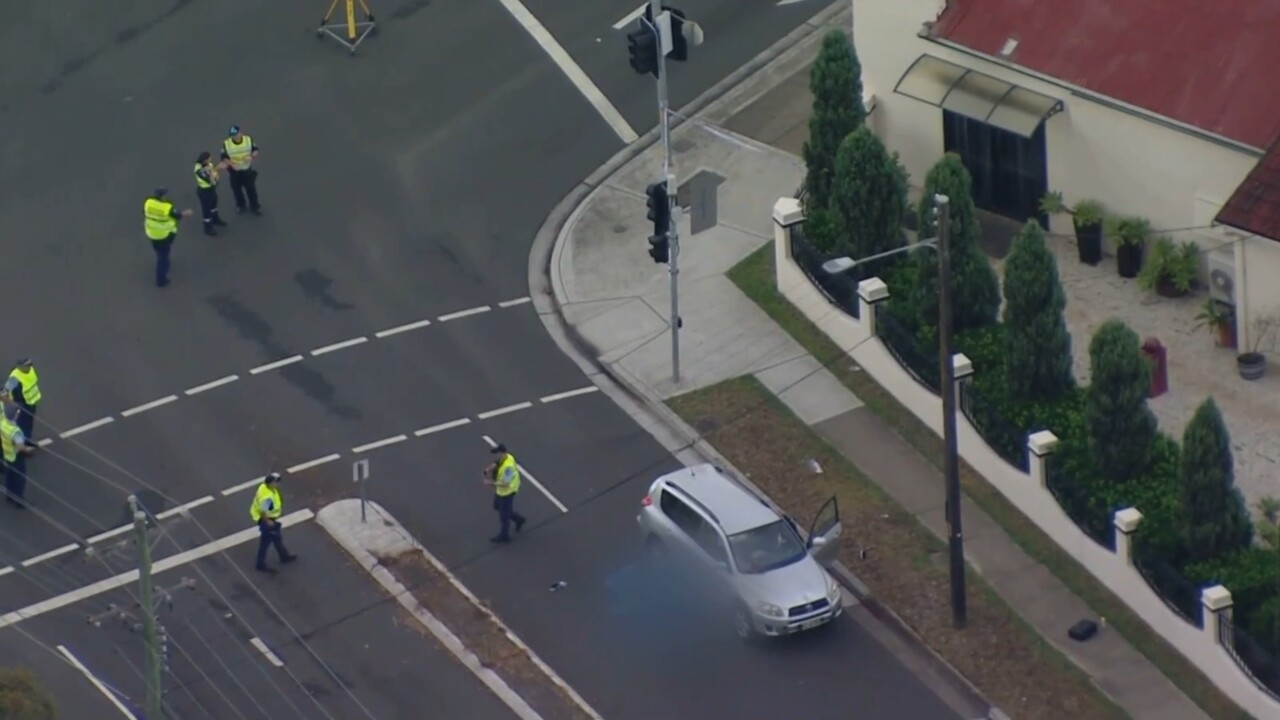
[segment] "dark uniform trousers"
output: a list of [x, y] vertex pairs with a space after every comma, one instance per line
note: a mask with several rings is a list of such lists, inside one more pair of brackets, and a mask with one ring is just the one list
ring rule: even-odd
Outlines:
[[514, 504], [517, 493], [513, 493], [505, 496], [494, 495], [493, 509], [499, 513], [500, 529], [499, 537], [506, 538], [510, 537], [510, 525], [514, 522], [518, 531], [525, 524], [526, 518], [515, 511]]
[[265, 568], [268, 551], [269, 547], [274, 547], [281, 561], [286, 562], [292, 557], [285, 547], [282, 538], [282, 527], [278, 520], [269, 525], [264, 521], [259, 521], [258, 525], [260, 533], [256, 564], [257, 568]]
[[18, 401], [19, 412], [16, 423], [22, 432], [27, 442], [30, 443], [35, 443], [34, 430], [34, 424], [37, 407]]
[[162, 286], [167, 283], [170, 266], [170, 252], [177, 233], [171, 233], [168, 237], [162, 240], [152, 240], [151, 243], [156, 256], [155, 281], [157, 286]]
[[216, 187], [211, 187], [207, 188], [197, 187], [197, 195], [201, 207], [203, 223], [206, 232], [211, 231], [213, 226], [220, 223], [217, 206], [218, 202]]
[[5, 462], [5, 493], [8, 500], [13, 504], [24, 505], [23, 501], [27, 479], [26, 472], [26, 456], [19, 451], [15, 460], [11, 462]]
[[258, 211], [260, 207], [256, 187], [257, 170], [250, 168], [246, 170], [235, 170], [231, 168], [228, 172], [231, 189], [238, 209], [242, 212], [246, 206], [246, 196], [248, 208], [253, 211]]

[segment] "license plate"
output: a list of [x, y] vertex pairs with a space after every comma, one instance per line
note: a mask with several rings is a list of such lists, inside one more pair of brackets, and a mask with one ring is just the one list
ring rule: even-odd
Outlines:
[[825, 619], [820, 618], [820, 619], [811, 620], [804, 623], [800, 626], [800, 631], [805, 631], [810, 630], [819, 626], [825, 623]]

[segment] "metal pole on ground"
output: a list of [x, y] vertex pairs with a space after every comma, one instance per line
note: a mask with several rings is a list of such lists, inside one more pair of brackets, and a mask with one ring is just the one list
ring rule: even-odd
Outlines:
[[967, 621], [966, 583], [963, 545], [956, 408], [956, 389], [952, 342], [952, 299], [950, 253], [950, 231], [949, 198], [944, 195], [934, 195], [938, 229], [938, 252], [940, 372], [943, 415], [944, 471], [946, 491], [946, 506], [949, 531], [950, 597], [954, 628], [964, 628]]
[[136, 496], [130, 495], [128, 501], [133, 517], [138, 553], [139, 584], [140, 594], [139, 598], [146, 652], [146, 715], [148, 719], [163, 720], [161, 698], [161, 658], [159, 635], [155, 612], [150, 544], [147, 529], [147, 515], [139, 506]]

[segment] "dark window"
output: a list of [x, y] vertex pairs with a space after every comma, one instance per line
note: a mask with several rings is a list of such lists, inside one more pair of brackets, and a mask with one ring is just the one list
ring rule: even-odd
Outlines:
[[1039, 211], [1039, 201], [1048, 190], [1044, 123], [1040, 124], [1030, 139], [944, 109], [943, 114], [945, 151], [959, 154], [972, 179], [972, 191], [975, 204], [981, 209], [1020, 221], [1036, 218], [1047, 225], [1047, 219]]
[[714, 561], [728, 564], [728, 553], [723, 540], [713, 526], [702, 521], [699, 533], [693, 537], [704, 552]]
[[705, 525], [700, 515], [688, 505], [674, 494], [668, 491], [661, 492], [660, 507], [664, 514], [683, 531], [692, 538], [697, 539], [701, 534], [701, 527]]

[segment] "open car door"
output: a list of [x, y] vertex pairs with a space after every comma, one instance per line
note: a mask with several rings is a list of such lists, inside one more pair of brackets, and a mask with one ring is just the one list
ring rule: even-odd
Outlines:
[[827, 564], [836, 560], [839, 548], [839, 541], [842, 531], [836, 497], [832, 496], [822, 506], [817, 513], [810, 529], [808, 544], [810, 554], [820, 563]]

